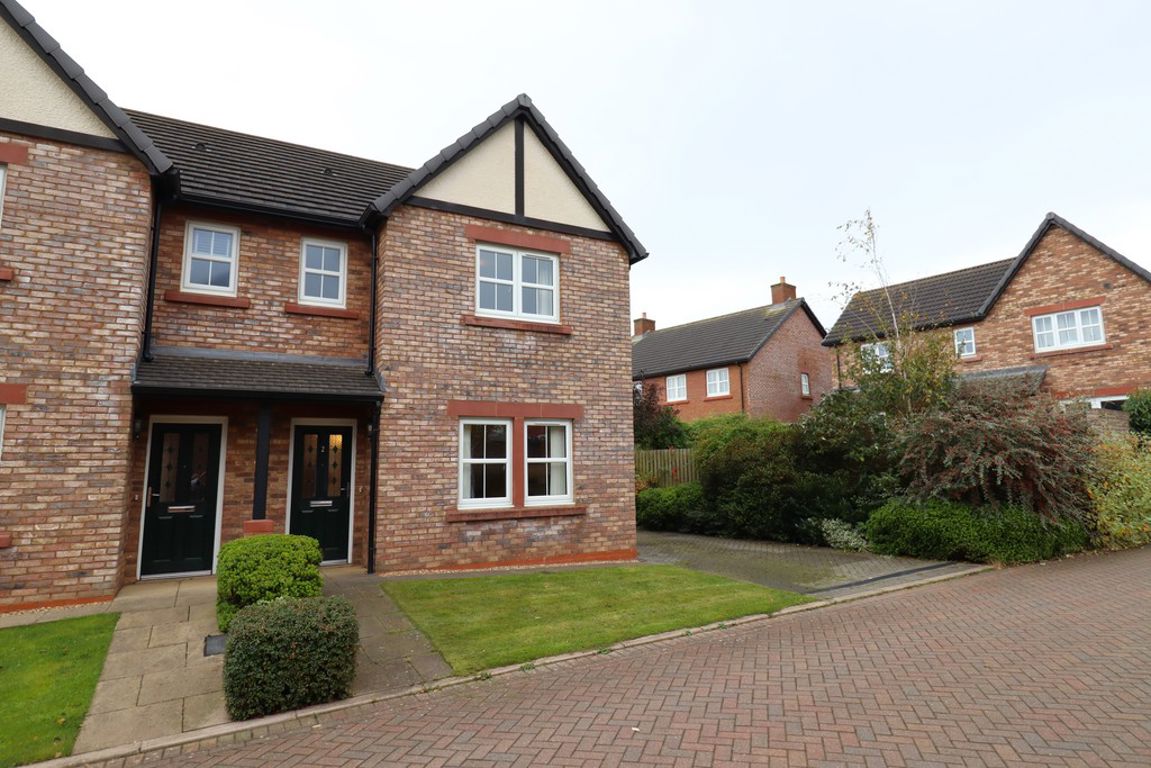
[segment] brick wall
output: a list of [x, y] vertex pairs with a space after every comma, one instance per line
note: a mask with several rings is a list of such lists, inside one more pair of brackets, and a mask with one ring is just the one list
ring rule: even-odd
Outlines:
[[[370, 245], [361, 232], [313, 227], [284, 219], [234, 215], [186, 207], [165, 208], [161, 229], [154, 323], [155, 345], [183, 346], [366, 359], [370, 309]], [[188, 220], [240, 227], [237, 298], [250, 300], [248, 308], [197, 305], [164, 299], [167, 291], [180, 291], [186, 226]], [[306, 236], [342, 242], [348, 245], [347, 310], [357, 315], [353, 318], [304, 315], [285, 312], [285, 304], [298, 303], [301, 242]]]
[[[977, 358], [958, 363], [959, 372], [1031, 365], [1050, 366], [1043, 385], [1059, 397], [1083, 395], [1089, 397], [1125, 394], [1138, 387], [1151, 384], [1151, 337], [1146, 333], [1151, 312], [1151, 284], [1060, 227], [1052, 227], [1043, 237], [986, 318], [976, 325]], [[1107, 346], [1093, 351], [1066, 351], [1039, 354], [1035, 352], [1029, 308], [1100, 298]]]
[[[821, 345], [822, 336], [803, 311], [795, 311], [748, 364], [748, 412], [755, 417], [766, 416], [780, 421], [791, 422], [796, 420], [833, 387], [834, 353]], [[803, 397], [800, 373], [809, 374], [811, 397]]]
[[117, 587], [130, 443], [131, 399], [129, 377], [138, 352], [150, 228], [150, 183], [145, 169], [131, 155], [84, 148], [0, 133], [0, 145], [9, 156], [17, 146], [27, 149], [26, 161], [10, 162], [0, 225], [0, 267], [14, 269], [14, 280], [0, 283], [0, 382], [26, 388], [25, 402], [8, 404], [0, 466], [0, 531], [12, 535], [12, 547], [0, 550], [0, 607], [110, 596]]
[[[561, 322], [572, 327], [571, 335], [464, 325], [461, 317], [475, 312], [475, 243], [464, 234], [468, 224], [505, 228], [484, 220], [404, 206], [393, 213], [380, 238], [379, 359], [387, 389], [382, 421], [377, 564], [384, 571], [609, 554], [619, 557], [635, 547], [630, 378], [630, 342], [627, 335], [628, 263], [622, 247], [608, 241], [566, 236], [571, 252], [560, 257]], [[586, 506], [586, 514], [570, 517], [459, 523], [445, 521], [458, 499], [458, 420], [447, 415], [448, 400], [579, 404], [585, 412], [573, 425], [574, 501]], [[529, 229], [506, 227], [515, 232], [533, 234]]]
[[661, 400], [675, 409], [679, 418], [684, 421], [691, 421], [707, 417], [742, 412], [748, 397], [748, 384], [745, 365], [738, 364], [727, 366], [719, 366], [728, 368], [730, 395], [724, 396], [708, 397], [706, 376], [709, 369], [704, 369], [685, 372], [687, 399], [670, 403], [666, 402], [666, 384], [667, 376], [654, 377], [645, 381], [645, 385], [654, 385], [660, 394]]

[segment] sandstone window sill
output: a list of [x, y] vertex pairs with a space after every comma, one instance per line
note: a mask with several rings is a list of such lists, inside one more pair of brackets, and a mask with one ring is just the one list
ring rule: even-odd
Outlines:
[[1030, 359], [1040, 359], [1081, 353], [1101, 351], [1113, 349], [1115, 345], [1111, 343], [1110, 343], [1066, 349], [1055, 350], [1044, 352], [1031, 353]]
[[0, 267], [0, 282], [12, 282], [15, 278], [15, 272], [13, 268], [7, 267]]
[[482, 522], [491, 521], [529, 519], [556, 517], [569, 517], [586, 515], [587, 509], [586, 505], [566, 505], [560, 506], [523, 507], [494, 509], [464, 510], [454, 508], [447, 511], [446, 522], [451, 523]]
[[485, 327], [564, 335], [572, 335], [573, 331], [572, 326], [561, 324], [541, 323], [528, 321], [486, 317], [469, 314], [463, 314], [460, 319], [462, 325], [478, 327]]
[[959, 357], [959, 362], [966, 364], [971, 363], [975, 363], [983, 360], [984, 356], [980, 354], [974, 354], [976, 355], [963, 356]]
[[331, 307], [324, 307], [300, 304], [290, 302], [284, 304], [283, 308], [285, 313], [290, 314], [355, 320], [360, 318], [359, 313], [355, 311]]
[[231, 297], [185, 292], [172, 289], [165, 292], [164, 297], [165, 301], [176, 303], [181, 303], [230, 308], [245, 309], [251, 307], [251, 300], [243, 297]]
[[712, 396], [704, 398], [704, 402], [720, 401], [725, 400], [730, 400], [734, 399], [734, 395], [729, 394], [727, 395]]

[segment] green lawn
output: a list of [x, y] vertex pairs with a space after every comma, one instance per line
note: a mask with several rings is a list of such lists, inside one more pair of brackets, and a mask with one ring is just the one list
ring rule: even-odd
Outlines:
[[77, 734], [89, 707], [119, 614], [96, 615], [0, 630], [0, 767], [4, 768], [70, 754]]
[[458, 675], [567, 652], [603, 648], [623, 640], [676, 629], [692, 627], [753, 614], [768, 613], [810, 600], [805, 596], [672, 566], [645, 565], [628, 567], [594, 568], [556, 572], [387, 582], [382, 586], [445, 657]]

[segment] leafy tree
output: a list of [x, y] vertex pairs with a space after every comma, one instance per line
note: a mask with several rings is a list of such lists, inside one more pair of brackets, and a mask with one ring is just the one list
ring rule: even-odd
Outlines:
[[1151, 436], [1151, 389], [1139, 389], [1130, 395], [1123, 405], [1123, 410], [1128, 413], [1130, 421], [1130, 429], [1145, 439]]
[[633, 417], [634, 439], [636, 447], [643, 449], [661, 449], [686, 447], [688, 439], [684, 425], [679, 421], [677, 412], [673, 407], [661, 404], [658, 389], [653, 385], [649, 384], [633, 390]]

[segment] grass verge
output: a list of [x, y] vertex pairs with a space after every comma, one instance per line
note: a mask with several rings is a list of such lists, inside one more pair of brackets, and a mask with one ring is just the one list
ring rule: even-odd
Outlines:
[[106, 613], [78, 618], [10, 628], [0, 630], [0, 765], [4, 768], [69, 755], [92, 699], [119, 614]]
[[382, 587], [444, 656], [458, 675], [568, 652], [603, 648], [623, 640], [755, 614], [767, 614], [811, 599], [801, 595], [667, 565], [635, 566], [445, 579], [387, 581]]

